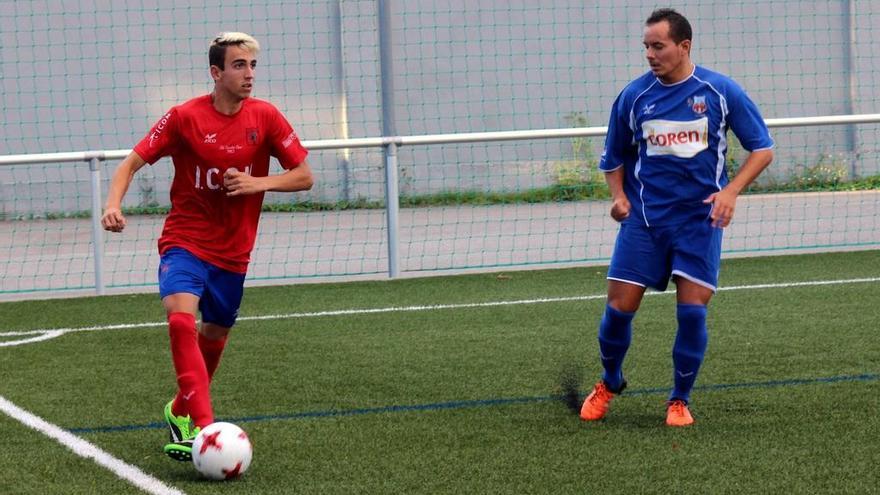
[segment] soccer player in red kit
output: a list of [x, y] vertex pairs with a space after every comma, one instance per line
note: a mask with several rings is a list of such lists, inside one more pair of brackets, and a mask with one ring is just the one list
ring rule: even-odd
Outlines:
[[[178, 393], [166, 406], [164, 414], [171, 432], [171, 441], [163, 449], [168, 456], [180, 461], [190, 461], [192, 441], [200, 430], [214, 421], [209, 386], [224, 349], [230, 328], [234, 325], [243, 294], [243, 284], [255, 238], [265, 191], [289, 192], [307, 190], [313, 186], [313, 175], [305, 160], [308, 153], [283, 115], [270, 103], [251, 97], [260, 44], [248, 34], [227, 32], [214, 39], [209, 49], [210, 74], [215, 84], [212, 94], [197, 97], [170, 109], [117, 167], [111, 182], [101, 224], [108, 231], [121, 232], [127, 223], [120, 206], [136, 171], [166, 156], [171, 156], [175, 172], [170, 192], [171, 206], [158, 245], [161, 258], [158, 273], [161, 299], [167, 314], [172, 358], [177, 377]], [[275, 156], [285, 171], [276, 175], [269, 175], [270, 156]], [[196, 325], [196, 314], [201, 312], [201, 325]]]

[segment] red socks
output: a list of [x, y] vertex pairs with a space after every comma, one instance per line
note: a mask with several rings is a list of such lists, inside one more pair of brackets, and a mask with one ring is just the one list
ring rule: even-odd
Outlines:
[[208, 377], [210, 382], [219, 364], [221, 356], [225, 347], [227, 341], [228, 335], [216, 340], [210, 339], [199, 333], [198, 336], [198, 344], [206, 366]]
[[[209, 394], [210, 376], [199, 345], [194, 315], [182, 312], [175, 312], [168, 315], [169, 331], [172, 358], [177, 377], [179, 391], [172, 405], [172, 412], [176, 415], [190, 415], [196, 426], [202, 428], [214, 422], [212, 407]], [[216, 369], [220, 353], [216, 352], [212, 367]]]

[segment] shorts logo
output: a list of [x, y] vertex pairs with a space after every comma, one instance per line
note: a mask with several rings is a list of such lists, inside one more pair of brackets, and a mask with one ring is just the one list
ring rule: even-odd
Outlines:
[[708, 118], [704, 117], [697, 120], [683, 122], [679, 121], [653, 120], [642, 122], [642, 135], [646, 145], [646, 156], [671, 155], [684, 158], [690, 158], [708, 148]]
[[700, 96], [696, 96], [688, 99], [688, 103], [695, 114], [701, 115], [705, 113], [708, 109], [705, 94]]
[[258, 128], [246, 128], [246, 140], [249, 145], [257, 145], [259, 136]]

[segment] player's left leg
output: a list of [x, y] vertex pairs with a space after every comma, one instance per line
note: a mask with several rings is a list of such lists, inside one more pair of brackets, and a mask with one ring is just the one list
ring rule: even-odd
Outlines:
[[208, 374], [209, 382], [212, 381], [226, 345], [230, 328], [221, 326], [213, 323], [207, 323], [203, 322], [199, 329], [198, 340], [198, 345], [204, 359]]
[[235, 325], [243, 295], [243, 287], [245, 275], [227, 271], [217, 267], [210, 266], [207, 286], [199, 305], [202, 316], [202, 324], [199, 330], [198, 343], [207, 368], [209, 380], [212, 380], [220, 362], [231, 328]]
[[677, 307], [676, 312], [678, 327], [672, 353], [674, 370], [673, 375], [674, 386], [669, 398], [667, 410], [667, 424], [671, 426], [686, 426], [694, 422], [688, 407], [691, 392], [703, 361], [708, 342], [707, 317], [707, 307], [716, 289], [718, 277], [722, 231], [714, 227], [707, 221], [685, 225], [676, 234], [673, 262], [673, 279], [677, 287]]
[[667, 423], [671, 426], [685, 426], [693, 423], [693, 419], [687, 406], [690, 399], [690, 395], [705, 355], [708, 342], [707, 317], [707, 305], [712, 295], [711, 290], [680, 277], [676, 277], [677, 293], [677, 317], [678, 327], [672, 353], [674, 369], [674, 386], [668, 400]]

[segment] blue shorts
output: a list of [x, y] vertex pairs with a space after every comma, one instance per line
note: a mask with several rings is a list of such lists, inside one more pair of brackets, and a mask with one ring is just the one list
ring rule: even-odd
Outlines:
[[228, 271], [201, 260], [183, 248], [171, 248], [161, 256], [158, 272], [160, 294], [161, 298], [178, 293], [190, 293], [199, 297], [199, 309], [202, 321], [206, 323], [213, 323], [223, 327], [232, 327], [236, 320], [243, 295], [245, 275]]
[[666, 290], [670, 277], [678, 276], [710, 289], [714, 292], [717, 288], [720, 260], [723, 229], [711, 226], [711, 219], [702, 219], [671, 226], [649, 227], [637, 224], [621, 224], [607, 276], [608, 280], [615, 280], [652, 288], [662, 291]]

